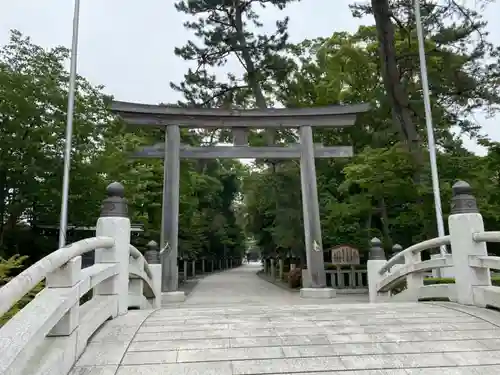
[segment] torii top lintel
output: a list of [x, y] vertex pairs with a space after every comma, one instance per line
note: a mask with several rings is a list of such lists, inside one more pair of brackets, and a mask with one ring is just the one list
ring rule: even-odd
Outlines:
[[182, 127], [204, 128], [296, 128], [301, 126], [324, 127], [342, 127], [354, 125], [357, 115], [368, 111], [370, 104], [336, 105], [322, 107], [300, 108], [259, 109], [243, 110], [230, 109], [192, 108], [169, 107], [162, 105], [154, 105], [117, 101], [112, 101], [111, 111], [118, 115], [126, 122], [132, 125], [147, 126], [157, 126], [178, 125]]

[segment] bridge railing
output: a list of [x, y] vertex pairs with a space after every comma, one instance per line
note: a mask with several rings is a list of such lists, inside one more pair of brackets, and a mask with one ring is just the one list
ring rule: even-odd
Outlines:
[[[491, 280], [490, 269], [500, 270], [500, 257], [488, 256], [486, 242], [500, 242], [500, 232], [490, 232], [484, 231], [483, 219], [477, 208], [476, 202], [469, 184], [459, 180], [453, 187], [452, 211], [448, 219], [449, 235], [428, 240], [414, 245], [400, 252], [387, 261], [380, 242], [377, 238], [373, 238], [368, 265], [368, 273], [370, 302], [375, 302], [383, 300], [408, 301], [441, 298], [467, 305], [500, 307], [500, 288], [492, 286]], [[425, 285], [424, 281], [429, 272], [438, 269], [444, 270], [453, 277], [455, 283]], [[444, 246], [449, 246], [451, 253], [431, 256], [429, 260], [422, 261], [421, 255], [423, 251], [435, 249]]]
[[[96, 237], [84, 239], [54, 251], [25, 270], [0, 289], [0, 316], [9, 310], [24, 296], [44, 281], [46, 286], [22, 309], [0, 328], [0, 375], [36, 374], [67, 374], [85, 348], [88, 340], [105, 321], [127, 313], [129, 308], [158, 308], [161, 300], [160, 279], [161, 273], [160, 264], [149, 264], [138, 250], [130, 244], [130, 221], [127, 215], [127, 205], [122, 184], [114, 183], [107, 188], [108, 197], [104, 200], [96, 228]], [[82, 255], [95, 249], [95, 265], [82, 269]], [[91, 290], [93, 297], [83, 303], [79, 302]]]

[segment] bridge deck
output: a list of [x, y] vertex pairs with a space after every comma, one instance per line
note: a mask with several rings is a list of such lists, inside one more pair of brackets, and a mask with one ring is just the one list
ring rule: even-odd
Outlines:
[[257, 269], [250, 265], [202, 279], [184, 304], [166, 306], [158, 311], [132, 311], [127, 315], [109, 322], [94, 336], [73, 370], [71, 375], [191, 375], [282, 374], [321, 375], [331, 374], [354, 375], [417, 375], [500, 374], [500, 314], [486, 309], [470, 308], [452, 304], [397, 303], [387, 304], [367, 304], [364, 296], [338, 298], [328, 301], [303, 300], [294, 294], [259, 279], [255, 274]]

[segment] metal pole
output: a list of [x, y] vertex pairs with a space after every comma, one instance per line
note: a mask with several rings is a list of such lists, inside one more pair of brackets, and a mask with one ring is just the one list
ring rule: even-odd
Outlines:
[[68, 209], [69, 181], [72, 143], [73, 123], [74, 103], [76, 80], [77, 58], [80, 4], [80, 0], [75, 0], [74, 7], [73, 29], [71, 53], [69, 85], [66, 130], [65, 146], [63, 179], [59, 234], [59, 248], [64, 247], [66, 243], [67, 219]]
[[[443, 237], [445, 234], [442, 212], [438, 173], [436, 157], [436, 151], [433, 128], [428, 79], [423, 32], [420, 9], [420, 0], [414, 0], [415, 9], [416, 27], [417, 31], [419, 54], [422, 86], [428, 141], [433, 191], [434, 195], [436, 219], [437, 221], [438, 236]], [[441, 246], [440, 251], [442, 256], [447, 254], [446, 246]]]

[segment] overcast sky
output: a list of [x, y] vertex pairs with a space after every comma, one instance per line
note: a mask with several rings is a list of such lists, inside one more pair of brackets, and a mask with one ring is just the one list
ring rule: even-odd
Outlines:
[[[119, 100], [149, 103], [174, 102], [180, 97], [168, 87], [170, 81], [179, 82], [187, 68], [186, 63], [173, 54], [174, 47], [181, 45], [192, 36], [183, 27], [184, 15], [176, 12], [173, 0], [81, 0], [80, 30], [78, 72], [95, 84], [103, 84], [107, 93], [112, 94]], [[71, 46], [73, 0], [1, 0], [0, 5], [0, 46], [8, 41], [9, 29], [18, 29], [24, 34], [31, 37], [35, 43], [45, 47], [60, 45]], [[287, 7], [284, 12], [270, 9], [264, 13], [263, 20], [270, 31], [273, 27], [275, 19], [290, 16], [290, 34], [293, 41], [300, 41], [304, 39], [330, 35], [335, 31], [354, 31], [360, 25], [359, 20], [352, 18], [348, 8], [349, 0], [303, 0]], [[500, 46], [500, 24], [492, 22], [500, 16], [500, 1], [487, 8], [486, 17], [489, 22], [490, 40]], [[496, 140], [500, 141], [500, 115], [493, 119], [486, 119], [479, 113], [475, 118], [483, 127], [483, 132]], [[472, 141], [467, 141], [467, 146], [477, 152], [483, 153]], [[474, 0], [458, 0], [462, 3], [474, 4]], [[227, 68], [234, 71], [237, 67], [233, 65]]]

